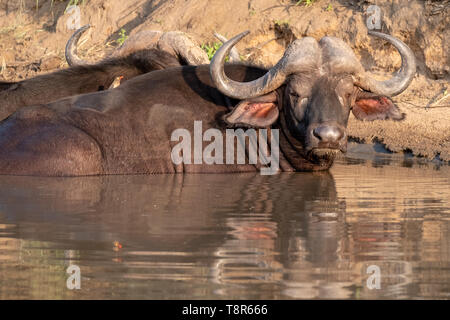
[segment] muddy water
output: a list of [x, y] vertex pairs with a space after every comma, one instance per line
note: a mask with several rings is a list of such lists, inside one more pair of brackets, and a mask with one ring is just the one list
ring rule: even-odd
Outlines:
[[[352, 145], [347, 157], [340, 159], [329, 173], [316, 174], [304, 173], [261, 176], [256, 174], [163, 176], [129, 176], [58, 179], [52, 178], [0, 177], [0, 299], [20, 298], [35, 299], [141, 298], [146, 299], [292, 299], [315, 298], [361, 299], [382, 298], [450, 298], [450, 166], [399, 155], [374, 152], [375, 147]], [[81, 290], [70, 290], [66, 288], [67, 268], [71, 265], [79, 266], [81, 273]], [[370, 277], [369, 285], [381, 287], [370, 290], [367, 285], [369, 266], [377, 266], [381, 278]]]

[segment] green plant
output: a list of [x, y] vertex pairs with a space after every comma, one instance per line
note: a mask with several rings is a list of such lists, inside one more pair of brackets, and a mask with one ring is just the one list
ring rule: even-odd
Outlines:
[[119, 32], [119, 37], [116, 41], [117, 44], [122, 45], [128, 37], [126, 34], [126, 30], [122, 28]]
[[279, 27], [283, 26], [288, 27], [289, 25], [289, 21], [287, 20], [275, 20], [274, 22], [276, 26], [281, 26]]
[[329, 3], [326, 9], [328, 11], [332, 11], [333, 9], [332, 5], [330, 4]]
[[[308, 7], [312, 5], [315, 1], [316, 0], [305, 0], [305, 6]], [[296, 5], [298, 6], [299, 5], [304, 1], [302, 0], [298, 0], [300, 1], [297, 1]]]
[[[212, 60], [217, 50], [221, 47], [223, 43], [221, 42], [213, 42], [215, 43], [210, 44], [212, 43], [203, 44], [201, 45], [201, 49], [202, 49], [207, 53], [209, 61], [210, 60]], [[227, 56], [225, 60], [227, 63], [229, 60], [229, 56]], [[241, 55], [241, 60], [243, 60], [242, 57]]]
[[216, 42], [214, 43], [203, 44], [202, 43], [201, 48], [207, 53], [209, 60], [211, 60], [216, 52], [222, 45], [222, 43], [220, 42]]

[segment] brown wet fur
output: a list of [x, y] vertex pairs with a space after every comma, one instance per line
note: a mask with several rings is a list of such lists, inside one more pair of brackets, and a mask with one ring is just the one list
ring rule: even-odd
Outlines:
[[77, 128], [56, 120], [56, 114], [46, 106], [36, 106], [25, 108], [16, 113], [0, 128], [2, 152], [0, 154], [1, 171], [18, 175], [72, 176], [98, 174], [102, 172], [101, 167], [101, 153], [96, 141]]
[[[225, 98], [211, 85], [208, 66], [180, 67], [149, 73], [130, 80], [119, 87], [111, 90], [66, 98], [49, 104], [22, 108], [0, 124], [0, 174], [52, 176], [94, 175], [107, 174], [140, 174], [190, 172], [236, 172], [257, 171], [253, 165], [188, 165], [178, 168], [173, 164], [170, 157], [171, 149], [176, 142], [170, 143], [171, 133], [178, 128], [186, 128], [192, 132], [194, 120], [203, 120], [203, 130], [222, 125], [215, 122], [227, 111]], [[240, 67], [232, 68], [233, 78], [243, 81], [251, 77], [260, 76], [265, 70]]]
[[79, 66], [73, 67], [14, 83], [0, 82], [0, 121], [6, 118], [21, 107], [48, 103], [65, 97], [108, 89], [115, 79], [120, 76], [126, 81], [138, 75], [153, 71], [181, 65], [178, 59], [169, 54], [159, 50], [152, 49], [135, 52], [123, 58], [115, 58], [107, 60], [95, 65]]

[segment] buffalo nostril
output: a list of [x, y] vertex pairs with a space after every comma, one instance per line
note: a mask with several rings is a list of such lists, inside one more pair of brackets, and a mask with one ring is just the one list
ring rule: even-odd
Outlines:
[[321, 125], [313, 130], [313, 133], [315, 137], [324, 142], [337, 142], [344, 136], [343, 130], [336, 126], [325, 125]]

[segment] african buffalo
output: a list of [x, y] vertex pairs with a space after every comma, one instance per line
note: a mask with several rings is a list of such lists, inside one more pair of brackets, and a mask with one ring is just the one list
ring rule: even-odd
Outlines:
[[166, 32], [158, 43], [159, 47], [142, 37], [130, 39], [110, 57], [100, 62], [93, 64], [84, 63], [76, 55], [76, 44], [82, 33], [86, 31], [89, 26], [84, 26], [75, 32], [68, 42], [66, 49], [66, 57], [70, 68], [39, 76], [18, 82], [0, 82], [0, 122], [21, 107], [48, 103], [65, 97], [108, 89], [118, 76], [124, 81], [145, 73], [185, 64], [200, 64], [209, 62], [207, 54], [193, 42], [188, 35], [180, 32]]
[[[280, 166], [282, 171], [328, 170], [339, 151], [345, 152], [347, 142], [346, 127], [350, 111], [360, 120], [388, 119], [399, 120], [405, 117], [386, 95], [396, 95], [405, 90], [415, 74], [416, 66], [413, 53], [403, 42], [389, 35], [371, 31], [371, 34], [386, 40], [396, 47], [402, 58], [402, 67], [390, 80], [376, 81], [366, 73], [352, 51], [342, 40], [326, 36], [319, 41], [309, 37], [294, 41], [288, 48], [279, 63], [269, 70], [245, 65], [231, 64], [225, 65], [227, 76], [224, 71], [224, 61], [229, 51], [246, 33], [240, 34], [224, 44], [214, 57], [211, 65], [177, 67], [153, 72], [133, 78], [115, 89], [66, 98], [49, 104], [22, 108], [0, 124], [0, 174], [59, 176], [201, 172], [233, 172], [256, 171], [260, 167], [249, 164], [173, 164], [171, 156], [172, 146], [171, 135], [176, 129], [183, 128], [193, 131], [194, 121], [202, 121], [204, 129], [215, 128], [222, 133], [230, 126], [279, 129], [280, 149]], [[237, 106], [229, 113], [228, 101]]]
[[[125, 57], [137, 51], [151, 49], [162, 51], [178, 59], [180, 65], [193, 65], [208, 64], [209, 60], [207, 54], [200, 48], [196, 42], [190, 35], [180, 31], [172, 31], [164, 32], [152, 30], [144, 30], [128, 37], [120, 47], [114, 50], [108, 58], [111, 59]], [[65, 56], [69, 66], [90, 65], [91, 63], [80, 58], [77, 54], [77, 45], [80, 38], [90, 27], [90, 25], [85, 25], [76, 31], [68, 41], [65, 50]], [[215, 36], [225, 39], [220, 34]]]
[[[180, 31], [172, 31], [164, 32], [153, 30], [144, 30], [128, 37], [120, 47], [113, 51], [109, 58], [117, 58], [127, 56], [139, 50], [154, 49], [167, 53], [177, 58], [181, 65], [194, 65], [209, 64], [209, 59], [206, 53], [196, 42], [190, 35]], [[69, 66], [90, 65], [90, 63], [80, 58], [77, 54], [77, 45], [80, 38], [90, 27], [90, 25], [86, 25], [76, 31], [67, 43], [65, 51], [65, 56]], [[240, 53], [236, 48], [232, 48], [230, 54], [230, 62], [240, 62]], [[220, 34], [214, 32], [214, 36], [219, 40], [224, 43], [229, 40]]]

